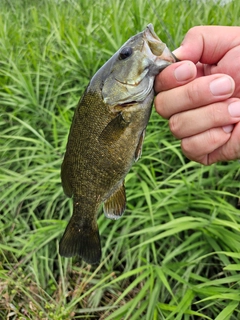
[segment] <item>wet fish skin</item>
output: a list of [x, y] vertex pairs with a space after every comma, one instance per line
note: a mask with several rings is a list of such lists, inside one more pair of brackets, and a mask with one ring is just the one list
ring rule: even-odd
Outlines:
[[97, 214], [100, 204], [104, 201], [104, 212], [107, 217], [113, 219], [121, 218], [126, 206], [126, 198], [124, 184], [124, 179], [133, 164], [140, 156], [146, 127], [150, 116], [154, 94], [153, 85], [155, 76], [168, 65], [176, 61], [166, 45], [161, 42], [154, 32], [151, 23], [145, 30], [129, 39], [98, 71], [91, 80], [76, 108], [69, 135], [65, 154], [61, 169], [62, 186], [66, 195], [73, 198], [73, 214], [60, 242], [59, 252], [62, 256], [71, 257], [77, 254], [83, 258], [86, 262], [92, 264], [99, 263], [101, 256], [101, 246], [97, 223]]

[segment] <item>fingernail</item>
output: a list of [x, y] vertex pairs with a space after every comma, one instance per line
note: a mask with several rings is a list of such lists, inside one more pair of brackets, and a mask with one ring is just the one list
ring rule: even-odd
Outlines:
[[173, 51], [173, 53], [178, 59], [180, 55], [181, 57], [182, 50], [182, 46], [179, 47]]
[[232, 125], [227, 125], [222, 127], [223, 130], [227, 133], [229, 133], [233, 131], [234, 125], [230, 124]]
[[214, 96], [219, 96], [229, 94], [233, 92], [234, 88], [234, 83], [232, 79], [232, 78], [225, 76], [213, 80], [210, 84], [210, 90]]
[[234, 101], [236, 102], [231, 102], [233, 103], [229, 104], [228, 109], [229, 114], [233, 117], [240, 117], [240, 101]]
[[174, 74], [175, 77], [177, 81], [185, 81], [190, 79], [194, 77], [195, 75], [195, 68], [194, 70], [193, 65], [187, 62], [186, 62], [182, 64], [177, 68], [175, 69]]

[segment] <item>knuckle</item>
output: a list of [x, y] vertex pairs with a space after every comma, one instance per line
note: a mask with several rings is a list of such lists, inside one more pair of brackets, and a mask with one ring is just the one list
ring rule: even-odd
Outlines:
[[181, 148], [184, 155], [189, 159], [197, 162], [204, 165], [208, 165], [208, 155], [203, 152], [204, 153], [199, 152], [198, 147], [197, 149], [196, 140], [194, 143], [194, 139], [188, 138], [184, 138], [181, 142]]
[[192, 35], [192, 36], [196, 37], [196, 34], [198, 34], [201, 27], [202, 26], [195, 26], [191, 28], [190, 28], [187, 33], [188, 35]]
[[207, 131], [207, 141], [209, 145], [217, 146], [217, 147], [221, 144], [222, 140], [222, 136], [223, 135], [219, 134], [218, 130], [211, 129]]
[[176, 138], [180, 138], [180, 134], [179, 136], [181, 126], [180, 123], [179, 115], [178, 114], [174, 114], [176, 115], [171, 116], [169, 120], [169, 126], [170, 130], [172, 133]]
[[191, 106], [196, 106], [197, 102], [198, 104], [200, 100], [201, 102], [203, 98], [202, 93], [199, 86], [197, 82], [194, 81], [190, 83], [188, 84], [190, 85], [186, 86], [186, 101], [188, 101], [188, 105]]
[[190, 141], [190, 139], [186, 138], [185, 138], [181, 140], [181, 148], [183, 152], [188, 158], [192, 158], [191, 155], [192, 145]]
[[211, 124], [216, 127], [219, 126], [223, 125], [226, 121], [228, 117], [225, 111], [225, 107], [228, 105], [222, 103], [218, 103], [216, 104], [208, 105], [206, 109], [205, 107], [206, 112], [206, 116], [210, 119]]
[[164, 94], [164, 92], [161, 93], [159, 93], [156, 97], [154, 101], [154, 105], [156, 110], [159, 115], [166, 119], [170, 118], [169, 117], [169, 113], [167, 111], [167, 107], [166, 109], [167, 103], [165, 103]]
[[219, 113], [217, 112], [216, 111], [213, 105], [209, 105], [211, 106], [208, 106], [206, 111], [207, 113], [208, 118], [209, 118], [211, 123], [214, 125], [218, 123], [219, 121]]
[[227, 150], [223, 153], [224, 155], [223, 159], [229, 160], [233, 160], [238, 159], [240, 158], [240, 149], [239, 145], [235, 144], [229, 151], [229, 148], [224, 148]]

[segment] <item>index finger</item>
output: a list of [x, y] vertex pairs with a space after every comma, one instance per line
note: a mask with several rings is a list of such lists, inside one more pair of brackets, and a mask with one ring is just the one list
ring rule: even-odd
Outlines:
[[190, 61], [180, 61], [182, 62], [175, 63], [171, 65], [164, 69], [161, 73], [157, 75], [155, 79], [155, 83], [154, 87], [156, 92], [158, 92], [168, 90], [177, 87], [181, 86], [192, 80], [196, 77], [197, 73], [197, 69], [194, 63]]

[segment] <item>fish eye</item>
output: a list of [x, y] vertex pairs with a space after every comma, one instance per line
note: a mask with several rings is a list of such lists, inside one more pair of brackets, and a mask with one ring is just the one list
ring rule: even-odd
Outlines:
[[130, 47], [124, 47], [119, 54], [119, 59], [122, 60], [123, 60], [131, 56], [133, 52], [133, 49]]

